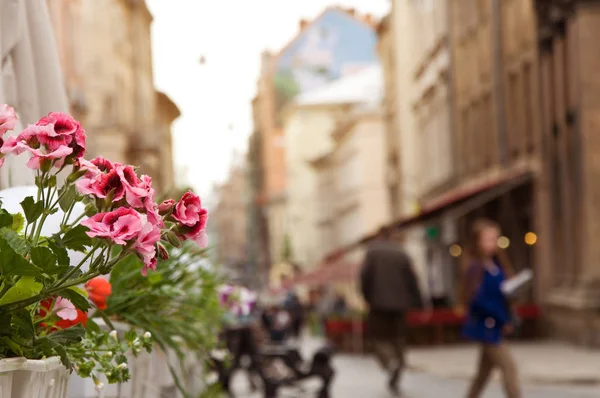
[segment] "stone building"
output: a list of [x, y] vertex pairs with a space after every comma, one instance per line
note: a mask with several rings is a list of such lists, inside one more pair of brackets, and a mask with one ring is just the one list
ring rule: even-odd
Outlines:
[[[171, 156], [161, 153], [171, 147], [166, 142], [167, 135], [158, 126], [162, 125], [157, 119], [157, 95], [154, 89], [150, 28], [153, 19], [144, 0], [48, 0], [73, 115], [82, 122], [88, 132], [88, 157], [103, 156], [112, 160], [140, 165], [142, 172], [155, 176], [160, 175], [159, 166], [164, 158]], [[154, 178], [161, 181], [156, 187], [162, 192], [169, 188], [161, 183], [173, 179], [169, 177]]]
[[[469, 224], [476, 217], [485, 216], [499, 221], [505, 235], [499, 245], [507, 251], [515, 269], [532, 268], [535, 273], [534, 291], [529, 299], [543, 309], [544, 319], [550, 323], [549, 333], [585, 344], [600, 344], [599, 294], [600, 268], [596, 265], [598, 254], [593, 243], [597, 229], [596, 183], [595, 148], [598, 119], [600, 87], [596, 72], [600, 63], [598, 57], [590, 56], [600, 34], [600, 2], [590, 1], [453, 0], [449, 2], [451, 65], [451, 97], [452, 146], [454, 153], [454, 177], [446, 189], [424, 200], [422, 210], [416, 219], [450, 240], [464, 242]], [[399, 225], [408, 225], [412, 220], [405, 220]]]
[[248, 263], [248, 236], [247, 232], [248, 224], [247, 190], [248, 184], [246, 162], [238, 159], [237, 163], [232, 167], [227, 180], [216, 189], [217, 202], [211, 217], [211, 221], [214, 225], [214, 231], [217, 235], [218, 243], [216, 250], [219, 263], [240, 276], [248, 276], [246, 267]]
[[344, 113], [338, 115], [336, 122], [328, 131], [332, 141], [331, 149], [311, 161], [317, 183], [316, 197], [316, 239], [320, 244], [320, 258], [324, 258], [340, 248], [350, 246], [364, 237], [377, 232], [380, 227], [387, 224], [391, 221], [385, 178], [385, 135], [383, 117], [380, 105], [382, 89], [381, 67], [377, 66], [360, 73], [374, 81], [373, 91], [360, 90], [364, 95], [363, 101], [356, 103]]
[[[381, 66], [374, 65], [317, 89], [300, 95], [284, 111], [283, 122], [286, 140], [287, 158], [286, 167], [288, 175], [287, 190], [288, 194], [287, 211], [288, 219], [293, 228], [288, 231], [294, 251], [294, 261], [305, 269], [315, 268], [323, 258], [351, 241], [360, 237], [360, 231], [364, 230], [363, 218], [351, 207], [341, 214], [332, 213], [328, 216], [333, 220], [344, 219], [347, 225], [324, 235], [318, 217], [320, 206], [332, 199], [319, 196], [319, 173], [311, 167], [311, 162], [326, 155], [336, 148], [336, 136], [332, 134], [340, 120], [358, 119], [357, 123], [346, 126], [353, 132], [355, 128], [361, 132], [355, 134], [361, 137], [370, 130], [373, 139], [351, 138], [342, 152], [346, 154], [340, 162], [345, 164], [339, 167], [343, 170], [342, 184], [337, 187], [342, 190], [348, 189], [348, 195], [356, 197], [360, 192], [362, 182], [361, 173], [372, 168], [378, 173], [377, 161], [373, 161], [371, 167], [360, 160], [355, 142], [370, 144], [379, 137], [381, 120], [369, 125], [370, 119], [377, 119], [381, 97], [382, 88]], [[363, 114], [353, 114], [353, 109], [367, 104], [370, 108]], [[374, 145], [381, 144], [381, 148], [374, 148], [383, 150], [384, 144], [380, 139]], [[374, 177], [381, 177], [381, 172]]]
[[[425, 203], [446, 191], [455, 182], [454, 151], [452, 140], [451, 105], [449, 21], [448, 1], [416, 1], [398, 0], [392, 2], [392, 12], [380, 22], [378, 29], [379, 42], [378, 49], [384, 72], [385, 91], [383, 103], [386, 128], [386, 176], [390, 207], [393, 219], [400, 220], [419, 217]], [[434, 284], [432, 278], [449, 258], [444, 242], [425, 240], [427, 225], [419, 220], [404, 226], [405, 247], [412, 256], [424, 290], [428, 291]], [[447, 283], [442, 283], [437, 290], [448, 290]]]
[[173, 142], [171, 130], [172, 123], [181, 115], [180, 111], [176, 104], [165, 94], [157, 91], [156, 94], [156, 127], [158, 130], [158, 139], [160, 143], [158, 150], [159, 155], [158, 164], [153, 168], [158, 174], [152, 174], [155, 183], [160, 187], [163, 193], [173, 196], [178, 186], [175, 176], [175, 168], [173, 156]]
[[547, 316], [556, 334], [584, 344], [600, 346], [600, 250], [595, 240], [599, 237], [600, 211], [597, 204], [600, 190], [598, 161], [600, 118], [600, 60], [598, 56], [598, 39], [600, 35], [600, 1], [547, 1], [535, 0], [530, 6], [532, 18], [538, 24], [532, 24], [536, 39], [534, 43], [538, 55], [533, 75], [538, 85], [532, 95], [538, 100], [538, 138], [544, 159], [540, 181], [541, 233], [540, 264], [544, 269], [544, 302], [547, 306]]
[[299, 31], [284, 48], [276, 54], [263, 53], [262, 68], [258, 81], [256, 97], [253, 102], [254, 110], [254, 124], [253, 145], [260, 145], [260, 160], [257, 156], [251, 155], [254, 164], [260, 164], [262, 189], [255, 195], [256, 206], [253, 211], [256, 216], [264, 217], [266, 225], [262, 230], [266, 236], [266, 242], [260, 245], [268, 251], [267, 267], [282, 260], [282, 246], [287, 234], [289, 221], [286, 217], [287, 179], [285, 138], [283, 128], [283, 109], [299, 94], [313, 90], [345, 75], [356, 71], [376, 62], [374, 22], [370, 16], [359, 15], [355, 10], [332, 7], [326, 9], [312, 21], [300, 21]]

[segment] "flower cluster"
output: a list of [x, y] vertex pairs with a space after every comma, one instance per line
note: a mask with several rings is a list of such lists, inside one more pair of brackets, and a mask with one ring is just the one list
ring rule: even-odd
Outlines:
[[[17, 136], [9, 137], [2, 145], [0, 152], [4, 154], [20, 154], [26, 151], [32, 155], [27, 165], [31, 168], [37, 170], [41, 169], [48, 171], [54, 166], [60, 169], [66, 164], [71, 164], [77, 159], [83, 156], [86, 148], [86, 133], [79, 123], [67, 114], [54, 112], [41, 119], [34, 125], [30, 125]], [[4, 105], [4, 114], [8, 115], [7, 120], [14, 127], [16, 116], [13, 109]]]
[[231, 314], [235, 316], [249, 316], [257, 304], [257, 296], [255, 292], [244, 287], [225, 284], [219, 287], [218, 290], [220, 305], [226, 309]]
[[[66, 352], [82, 346], [89, 335], [101, 336], [88, 312], [94, 305], [99, 311], [107, 310], [107, 299], [113, 291], [110, 282], [102, 277], [120, 265], [140, 268], [144, 276], [150, 268], [155, 271], [158, 261], [168, 259], [168, 246], [180, 247], [184, 241], [193, 241], [204, 247], [206, 243], [207, 212], [197, 195], [187, 191], [178, 201], [168, 200], [158, 204], [150, 175], [138, 175], [135, 166], [113, 162], [100, 156], [91, 160], [85, 159], [86, 133], [80, 123], [67, 114], [52, 112], [16, 135], [8, 135], [18, 124], [17, 113], [9, 106], [0, 104], [0, 167], [8, 156], [29, 155], [27, 167], [34, 170], [37, 194], [25, 197], [20, 203], [22, 209], [7, 211], [0, 200], [0, 256], [5, 260], [0, 265], [0, 330], [6, 331], [7, 338], [0, 342], [2, 357], [23, 356], [32, 359], [58, 354], [66, 367], [71, 368], [71, 363]], [[150, 345], [150, 337], [132, 338], [129, 349], [136, 353]], [[48, 218], [57, 214], [56, 221], [62, 220], [54, 233], [43, 235], [50, 222]], [[119, 359], [115, 369], [122, 373], [108, 380], [118, 381], [124, 378], [124, 360]], [[89, 353], [79, 353], [91, 363], [98, 361], [92, 341]], [[86, 362], [77, 362], [79, 369], [86, 369]], [[80, 252], [83, 256], [76, 260], [73, 252]], [[99, 369], [106, 369], [107, 364], [102, 363]]]
[[106, 159], [99, 157], [90, 161], [80, 159], [76, 165], [76, 173], [84, 176], [75, 183], [79, 193], [94, 199], [98, 208], [105, 210], [82, 222], [83, 225], [89, 228], [88, 236], [106, 239], [115, 244], [129, 247], [134, 250], [144, 262], [144, 274], [149, 269], [156, 269], [157, 257], [165, 255], [164, 247], [159, 243], [162, 239], [166, 242], [178, 245], [177, 240], [193, 240], [203, 247], [206, 246], [206, 234], [207, 210], [203, 208], [199, 197], [191, 192], [184, 194], [180, 201], [169, 200], [158, 205], [155, 200], [155, 191], [152, 185], [152, 179], [146, 175], [138, 176], [133, 166], [113, 163]]
[[[158, 258], [165, 256], [166, 251], [160, 241], [176, 245], [185, 240], [194, 240], [202, 247], [207, 245], [206, 228], [208, 214], [197, 195], [188, 192], [177, 202], [170, 200], [157, 204], [151, 177], [146, 175], [138, 176], [133, 166], [113, 162], [102, 157], [89, 161], [83, 158], [86, 147], [86, 133], [77, 120], [64, 113], [51, 113], [34, 124], [29, 126], [19, 134], [1, 142], [0, 155], [26, 153], [32, 154], [27, 167], [46, 173], [54, 167], [62, 169], [69, 164], [73, 164], [73, 170], [67, 182], [74, 183], [79, 194], [87, 198], [93, 207], [89, 218], [80, 223], [88, 229], [88, 237], [104, 239], [112, 245], [119, 245], [135, 252], [144, 263], [143, 274], [149, 269], [155, 270]], [[3, 104], [0, 108], [0, 141], [3, 134], [16, 126], [17, 118], [13, 108]]]

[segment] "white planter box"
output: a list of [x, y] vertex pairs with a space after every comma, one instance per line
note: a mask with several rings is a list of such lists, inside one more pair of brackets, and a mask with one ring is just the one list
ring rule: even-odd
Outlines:
[[66, 368], [62, 365], [58, 357], [54, 357], [42, 360], [28, 360], [24, 358], [13, 358], [0, 360], [0, 398], [66, 398], [69, 377], [69, 373]]

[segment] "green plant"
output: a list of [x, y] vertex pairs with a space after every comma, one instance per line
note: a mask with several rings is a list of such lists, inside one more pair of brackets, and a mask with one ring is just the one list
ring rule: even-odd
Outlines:
[[124, 339], [120, 339], [116, 331], [103, 331], [92, 321], [88, 319], [87, 328], [87, 333], [79, 344], [67, 347], [67, 353], [79, 376], [92, 378], [98, 390], [103, 389], [103, 384], [98, 374], [104, 374], [110, 384], [127, 382], [130, 378], [130, 374], [126, 354], [130, 351], [135, 357], [143, 350], [150, 353], [152, 349], [152, 338], [149, 332], [140, 335], [133, 330], [125, 333]]
[[[200, 198], [190, 192], [185, 193], [177, 204], [173, 199], [157, 205], [151, 177], [144, 175], [139, 177], [134, 166], [113, 163], [101, 157], [88, 161], [83, 158], [86, 146], [86, 134], [80, 123], [64, 113], [51, 113], [15, 136], [4, 139], [4, 134], [18, 125], [15, 110], [6, 105], [0, 105], [0, 167], [7, 156], [31, 155], [27, 166], [36, 172], [34, 194], [25, 186], [26, 195], [20, 198], [20, 209], [8, 211], [0, 200], [0, 359], [21, 356], [32, 360], [58, 355], [66, 367], [72, 370], [74, 361], [80, 375], [97, 377], [97, 373], [105, 373], [110, 381], [124, 381], [127, 376], [124, 352], [131, 350], [136, 354], [140, 347], [133, 343], [138, 339], [142, 347], [149, 347], [150, 339], [130, 332], [131, 345], [111, 346], [105, 332], [100, 332], [92, 321], [88, 322], [87, 313], [92, 307], [87, 294], [79, 286], [99, 276], [108, 274], [121, 263], [136, 264], [139, 278], [155, 268], [165, 245], [179, 246], [185, 241], [204, 242], [207, 212], [201, 205]], [[117, 355], [113, 358], [97, 355], [105, 349]], [[61, 171], [67, 172], [67, 177], [62, 182]], [[105, 304], [90, 295], [92, 302]], [[80, 252], [81, 259], [75, 259], [74, 252]]]
[[[169, 363], [169, 368], [178, 388], [185, 396], [189, 396], [185, 381], [178, 376], [177, 368], [183, 368], [183, 362], [188, 355], [195, 355], [200, 363], [206, 362], [211, 351], [218, 346], [218, 339], [223, 312], [219, 305], [217, 287], [220, 283], [215, 273], [202, 264], [206, 261], [206, 252], [191, 244], [184, 244], [182, 248], [169, 248], [168, 259], [160, 263], [155, 272], [146, 278], [140, 275], [138, 259], [134, 257], [116, 266], [111, 275], [112, 293], [108, 300], [107, 316], [126, 322], [141, 330], [151, 331], [154, 341], [165, 351], [172, 350], [176, 355], [179, 363]], [[217, 387], [209, 387], [210, 392]]]

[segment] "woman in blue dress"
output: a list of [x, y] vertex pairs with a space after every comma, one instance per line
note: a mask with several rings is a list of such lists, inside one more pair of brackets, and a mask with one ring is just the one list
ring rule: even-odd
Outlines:
[[502, 373], [503, 387], [508, 398], [521, 398], [521, 392], [517, 369], [512, 355], [505, 340], [505, 336], [513, 332], [512, 315], [509, 304], [501, 289], [502, 283], [511, 271], [505, 262], [500, 261], [502, 254], [498, 247], [498, 240], [500, 236], [500, 227], [491, 220], [481, 219], [473, 224], [470, 245], [465, 253], [466, 266], [464, 290], [467, 315], [463, 329], [463, 336], [478, 343], [480, 347], [480, 354], [477, 372], [471, 384], [467, 397], [472, 398], [480, 397], [494, 369], [499, 369]]

